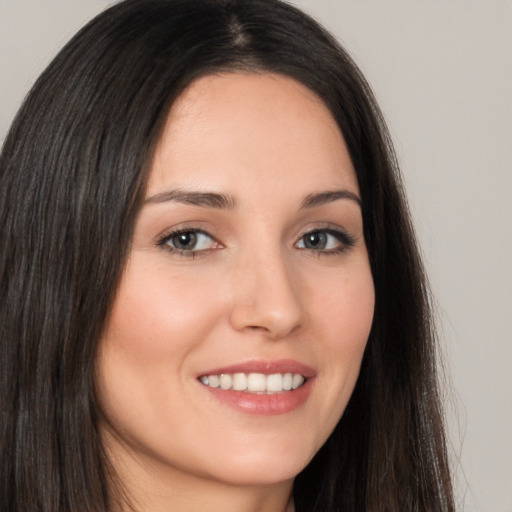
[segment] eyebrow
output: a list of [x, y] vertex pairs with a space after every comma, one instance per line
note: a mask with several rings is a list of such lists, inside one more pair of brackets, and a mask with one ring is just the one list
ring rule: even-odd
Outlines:
[[300, 209], [307, 209], [316, 207], [336, 201], [342, 199], [347, 199], [356, 202], [361, 208], [362, 202], [359, 196], [351, 191], [345, 190], [333, 190], [331, 191], [324, 191], [324, 192], [308, 194], [303, 200], [301, 204]]
[[189, 191], [177, 189], [155, 194], [145, 200], [145, 204], [152, 204], [172, 201], [203, 207], [219, 209], [234, 209], [236, 205], [235, 199], [231, 196], [224, 194], [209, 192]]
[[[167, 202], [176, 202], [209, 208], [230, 210], [236, 208], [236, 201], [234, 197], [226, 194], [211, 192], [189, 191], [178, 189], [161, 192], [149, 197], [145, 200], [145, 204], [155, 204]], [[308, 209], [320, 206], [342, 199], [346, 199], [354, 201], [361, 207], [362, 203], [360, 198], [353, 192], [346, 190], [332, 190], [309, 194], [301, 202], [300, 209]]]

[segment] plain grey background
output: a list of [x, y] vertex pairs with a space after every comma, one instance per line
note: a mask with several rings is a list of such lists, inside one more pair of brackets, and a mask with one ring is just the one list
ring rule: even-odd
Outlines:
[[[457, 475], [456, 490], [461, 511], [470, 512], [512, 512], [512, 198], [512, 1], [503, 0], [295, 0], [298, 5], [324, 23], [350, 51], [372, 85], [387, 118], [401, 164], [411, 206], [437, 302], [444, 350], [451, 378], [446, 387], [452, 457]], [[0, 0], [0, 142], [4, 138], [10, 123], [27, 90], [52, 57], [83, 23], [112, 3], [105, 0]]]

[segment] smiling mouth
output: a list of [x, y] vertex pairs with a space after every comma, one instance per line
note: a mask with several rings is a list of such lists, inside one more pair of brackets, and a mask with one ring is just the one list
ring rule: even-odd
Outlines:
[[198, 378], [203, 385], [213, 388], [217, 388], [228, 391], [228, 390], [256, 394], [272, 394], [288, 392], [295, 390], [303, 386], [306, 380], [303, 375], [296, 373], [276, 373], [272, 374], [254, 373], [223, 373], [219, 374], [205, 375]]

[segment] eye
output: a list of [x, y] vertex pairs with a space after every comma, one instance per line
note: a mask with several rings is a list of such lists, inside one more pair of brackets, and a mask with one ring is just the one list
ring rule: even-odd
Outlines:
[[172, 252], [177, 252], [183, 255], [192, 255], [195, 253], [217, 248], [219, 245], [211, 236], [201, 230], [193, 229], [186, 229], [173, 232], [167, 235], [161, 240], [157, 244]]
[[309, 250], [336, 254], [354, 245], [354, 241], [352, 237], [346, 233], [340, 230], [330, 229], [315, 229], [304, 234], [295, 245], [298, 249], [305, 249]]

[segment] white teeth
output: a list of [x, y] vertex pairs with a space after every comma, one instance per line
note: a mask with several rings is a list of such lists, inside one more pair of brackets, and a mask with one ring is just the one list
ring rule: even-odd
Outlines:
[[256, 373], [249, 373], [247, 380], [248, 387], [248, 391], [253, 392], [262, 392], [266, 391], [266, 377], [264, 374]]
[[292, 388], [293, 375], [291, 373], [287, 373], [283, 375], [283, 390], [291, 390]]
[[292, 383], [292, 389], [296, 389], [300, 387], [304, 382], [304, 378], [302, 375], [298, 374], [294, 374], [293, 376]]
[[208, 383], [207, 385], [211, 387], [216, 387], [214, 388], [220, 387], [220, 377], [217, 375], [210, 375], [206, 378], [208, 379]]
[[242, 391], [247, 390], [248, 386], [248, 380], [246, 375], [242, 373], [237, 373], [233, 375], [233, 390], [240, 391]]
[[224, 390], [228, 390], [232, 388], [232, 379], [231, 375], [227, 374], [221, 374], [220, 377], [220, 388]]
[[270, 392], [278, 392], [283, 390], [283, 376], [280, 374], [271, 374], [273, 375], [268, 375], [267, 380], [267, 391]]
[[260, 373], [251, 373], [247, 374], [241, 373], [227, 374], [201, 376], [199, 379], [204, 385], [225, 390], [245, 391], [249, 393], [270, 394], [293, 390], [302, 386], [306, 379], [300, 374], [285, 373], [283, 374], [279, 373], [268, 375]]

